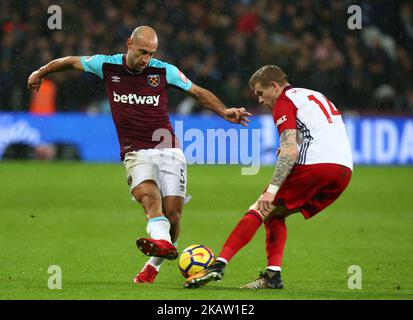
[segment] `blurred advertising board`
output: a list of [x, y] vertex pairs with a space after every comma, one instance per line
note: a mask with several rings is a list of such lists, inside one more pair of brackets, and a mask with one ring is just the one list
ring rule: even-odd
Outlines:
[[[171, 122], [181, 143], [189, 164], [219, 164], [266, 165], [273, 164], [276, 159], [275, 152], [278, 146], [278, 136], [271, 115], [259, 115], [251, 117], [251, 123], [247, 129], [241, 126], [232, 124], [214, 115], [192, 115], [188, 116], [172, 115]], [[78, 150], [83, 161], [98, 162], [116, 162], [120, 160], [118, 143], [115, 128], [110, 114], [89, 115], [82, 113], [61, 113], [50, 116], [36, 116], [25, 113], [0, 113], [0, 159], [8, 145], [16, 143], [23, 143], [36, 146], [58, 143], [66, 143], [74, 145]], [[345, 117], [346, 128], [353, 150], [354, 163], [366, 165], [413, 165], [413, 118], [393, 117]]]

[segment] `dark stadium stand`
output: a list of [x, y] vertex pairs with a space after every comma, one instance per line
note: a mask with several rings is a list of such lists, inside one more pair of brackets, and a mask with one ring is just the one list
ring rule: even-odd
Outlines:
[[[243, 105], [255, 112], [262, 112], [247, 85], [249, 76], [260, 66], [266, 64], [278, 64], [286, 70], [293, 84], [318, 90], [331, 97], [344, 112], [391, 114], [413, 114], [413, 4], [409, 1], [341, 1], [337, 0], [299, 1], [257, 1], [239, 0], [181, 1], [177, 0], [159, 1], [134, 0], [120, 1], [53, 1], [62, 8], [63, 22], [61, 30], [49, 30], [47, 26], [49, 1], [37, 0], [0, 1], [0, 111], [30, 110], [31, 94], [26, 88], [27, 77], [34, 70], [54, 58], [69, 55], [91, 55], [97, 53], [111, 54], [125, 51], [125, 41], [137, 25], [150, 25], [157, 30], [160, 40], [158, 58], [178, 65], [192, 81], [215, 91], [227, 105]], [[56, 87], [56, 111], [91, 111], [104, 112], [108, 110], [102, 85], [94, 75], [73, 72], [50, 76]], [[182, 113], [199, 112], [199, 108], [178, 92], [171, 90], [171, 111]], [[362, 30], [349, 30], [347, 7], [355, 2], [362, 8]]]

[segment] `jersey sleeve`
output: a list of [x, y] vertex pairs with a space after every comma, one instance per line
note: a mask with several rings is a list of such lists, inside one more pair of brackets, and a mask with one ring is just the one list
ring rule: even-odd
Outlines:
[[297, 129], [296, 125], [296, 121], [297, 109], [296, 107], [290, 99], [283, 98], [278, 101], [275, 106], [273, 112], [273, 116], [274, 122], [278, 130], [279, 136], [285, 129]]
[[89, 72], [94, 74], [103, 79], [103, 72], [102, 68], [103, 64], [105, 61], [107, 56], [103, 55], [94, 55], [92, 56], [82, 56], [81, 59], [81, 63], [83, 67], [85, 72]]
[[167, 64], [166, 69], [166, 77], [168, 84], [170, 84], [180, 88], [184, 90], [185, 91], [187, 91], [191, 88], [192, 84], [191, 80], [188, 79], [176, 66], [169, 64]]
[[98, 55], [88, 56], [82, 56], [81, 59], [81, 63], [85, 72], [89, 72], [94, 74], [103, 79], [103, 64], [105, 63], [118, 64], [122, 64], [122, 54], [108, 55], [96, 54]]

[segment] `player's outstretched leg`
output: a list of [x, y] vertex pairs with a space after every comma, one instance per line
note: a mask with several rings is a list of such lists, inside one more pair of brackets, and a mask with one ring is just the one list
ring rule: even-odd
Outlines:
[[207, 283], [213, 280], [217, 281], [221, 280], [224, 274], [224, 270], [226, 265], [223, 261], [217, 260], [208, 267], [192, 276], [188, 277], [184, 284], [184, 288], [198, 288], [203, 286]]
[[263, 273], [260, 273], [259, 278], [243, 286], [241, 286], [241, 288], [246, 289], [282, 289], [283, 285], [280, 271], [275, 271], [268, 269]]
[[171, 243], [169, 241], [162, 239], [143, 238], [139, 238], [135, 241], [137, 246], [145, 255], [164, 258], [170, 260], [175, 260], [179, 254], [176, 247]]
[[213, 280], [217, 281], [221, 279], [224, 273], [224, 268], [226, 265], [238, 251], [242, 249], [254, 236], [257, 230], [262, 223], [262, 219], [259, 213], [255, 210], [250, 209], [237, 224], [227, 239], [216, 261], [208, 268], [188, 278], [184, 284], [184, 287], [189, 288], [198, 288]]
[[164, 258], [171, 260], [178, 258], [178, 252], [176, 248], [172, 243], [170, 233], [170, 223], [168, 219], [162, 212], [162, 202], [161, 193], [157, 184], [153, 181], [146, 181], [141, 183], [133, 189], [133, 196], [142, 206], [148, 218], [146, 231], [150, 237], [144, 238], [138, 238], [135, 243], [138, 247], [145, 255]]
[[170, 228], [170, 223], [168, 219], [164, 216], [158, 216], [152, 218], [148, 220], [147, 225], [148, 238], [139, 238], [135, 241], [137, 246], [146, 256], [159, 257], [164, 258], [170, 260], [175, 260], [178, 256], [178, 252], [176, 247], [171, 243]]

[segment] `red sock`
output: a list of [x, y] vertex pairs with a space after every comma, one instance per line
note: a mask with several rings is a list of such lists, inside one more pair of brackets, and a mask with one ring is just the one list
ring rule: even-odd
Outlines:
[[266, 237], [267, 266], [277, 266], [281, 267], [284, 248], [287, 237], [287, 231], [285, 222], [285, 218], [272, 218], [266, 222], [265, 221]]
[[219, 257], [226, 259], [229, 262], [235, 254], [251, 240], [255, 234], [262, 222], [260, 215], [254, 210], [249, 210], [239, 222], [226, 241], [219, 255]]

